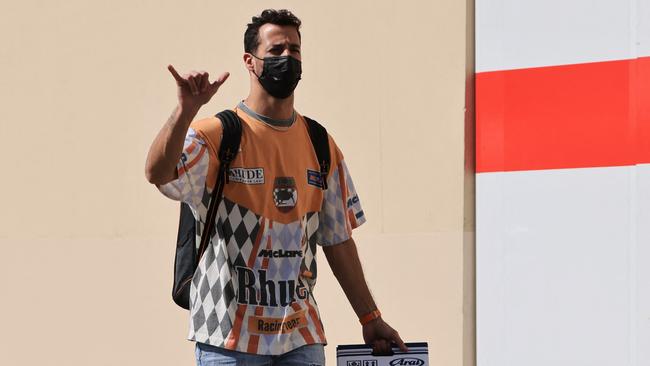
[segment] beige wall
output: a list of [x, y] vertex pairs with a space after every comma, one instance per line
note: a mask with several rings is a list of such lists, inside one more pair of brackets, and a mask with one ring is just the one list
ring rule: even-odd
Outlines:
[[[369, 221], [355, 232], [371, 289], [386, 318], [409, 341], [429, 341], [431, 365], [472, 365], [473, 355], [473, 152], [465, 130], [473, 134], [471, 112], [465, 120], [466, 84], [472, 68], [471, 26], [466, 22], [471, 11], [462, 0], [349, 2], [259, 1], [67, 1], [62, 2], [24, 1], [0, 4], [0, 95], [3, 105], [0, 151], [4, 157], [0, 236], [3, 254], [0, 281], [4, 294], [0, 319], [0, 365], [120, 365], [125, 364], [192, 365], [194, 343], [185, 340], [188, 314], [171, 302], [172, 265], [179, 204], [164, 197], [144, 178], [144, 163], [149, 144], [175, 105], [175, 85], [165, 66], [172, 62], [178, 70], [205, 69], [214, 75], [227, 70], [232, 75], [213, 100], [198, 114], [206, 117], [245, 98], [249, 80], [241, 61], [244, 25], [265, 7], [290, 8], [303, 20], [303, 78], [297, 90], [295, 109], [324, 123], [343, 150]], [[329, 364], [334, 364], [335, 345], [362, 342], [359, 324], [321, 255], [321, 273], [316, 291], [330, 345], [326, 348]]]

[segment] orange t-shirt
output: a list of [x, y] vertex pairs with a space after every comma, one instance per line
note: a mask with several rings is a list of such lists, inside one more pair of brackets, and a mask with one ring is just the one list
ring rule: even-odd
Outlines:
[[[190, 291], [190, 315], [188, 339], [242, 352], [269, 355], [282, 354], [306, 344], [327, 343], [313, 291], [317, 277], [316, 256], [317, 245], [333, 245], [349, 239], [352, 231], [366, 220], [341, 151], [329, 135], [331, 166], [327, 181], [327, 191], [319, 187], [319, 166], [304, 117], [297, 112], [294, 124], [285, 128], [271, 126], [249, 115], [238, 108], [233, 108], [243, 122], [240, 149], [229, 169], [229, 183], [224, 186], [224, 196], [217, 210], [215, 230], [194, 274]], [[187, 133], [181, 159], [177, 165], [178, 179], [158, 187], [169, 198], [188, 203], [197, 219], [196, 241], [198, 246], [219, 164], [217, 156], [221, 137], [221, 122], [215, 116], [192, 121]]]

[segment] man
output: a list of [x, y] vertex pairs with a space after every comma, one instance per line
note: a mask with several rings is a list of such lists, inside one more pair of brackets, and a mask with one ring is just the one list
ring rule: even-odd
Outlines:
[[[204, 365], [214, 363], [269, 365], [324, 365], [323, 346], [327, 343], [313, 291], [317, 274], [315, 257], [317, 245], [321, 246], [332, 269], [361, 323], [364, 341], [378, 353], [389, 353], [391, 342], [407, 350], [398, 333], [383, 320], [366, 284], [351, 232], [366, 220], [342, 154], [333, 139], [328, 135], [332, 162], [325, 189], [321, 189], [319, 167], [303, 116], [294, 109], [294, 91], [301, 76], [301, 21], [289, 11], [268, 9], [252, 19], [245, 33], [243, 62], [250, 75], [250, 94], [233, 109], [242, 121], [241, 147], [231, 166], [216, 220], [222, 225], [213, 236], [192, 279], [189, 340], [196, 341], [197, 364]], [[178, 105], [151, 145], [146, 164], [146, 178], [170, 199], [187, 201], [198, 220], [205, 222], [207, 202], [216, 179], [221, 126], [216, 116], [194, 120], [199, 108], [210, 100], [230, 74], [224, 72], [212, 83], [206, 71], [181, 75], [170, 64], [168, 68], [177, 83]]]

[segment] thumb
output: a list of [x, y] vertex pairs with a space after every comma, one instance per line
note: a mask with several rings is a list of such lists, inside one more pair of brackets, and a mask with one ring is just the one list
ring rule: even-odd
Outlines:
[[180, 85], [183, 83], [183, 79], [178, 73], [173, 66], [174, 65], [169, 64], [168, 67], [167, 67], [170, 72], [178, 84]]

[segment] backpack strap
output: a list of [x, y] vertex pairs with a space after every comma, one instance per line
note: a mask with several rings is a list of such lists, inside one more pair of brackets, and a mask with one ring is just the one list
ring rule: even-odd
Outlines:
[[303, 116], [306, 120], [311, 141], [317, 156], [320, 167], [321, 190], [327, 190], [327, 178], [330, 168], [331, 161], [328, 134], [326, 129], [316, 121], [308, 117]]
[[234, 159], [239, 149], [241, 139], [242, 129], [241, 121], [240, 120], [236, 113], [231, 110], [224, 110], [216, 115], [221, 121], [223, 128], [223, 136], [220, 145], [218, 156], [221, 164], [219, 165], [225, 168], [225, 177], [226, 183], [229, 183], [228, 170], [229, 165]]
[[228, 174], [230, 164], [234, 159], [239, 149], [242, 131], [242, 126], [239, 117], [231, 110], [225, 110], [216, 114], [222, 124], [222, 138], [217, 156], [220, 162], [215, 184], [211, 194], [211, 197], [206, 216], [206, 222], [203, 229], [197, 259], [197, 265], [208, 244], [209, 238], [212, 231], [216, 216], [217, 207], [222, 197], [224, 185], [229, 182]]

